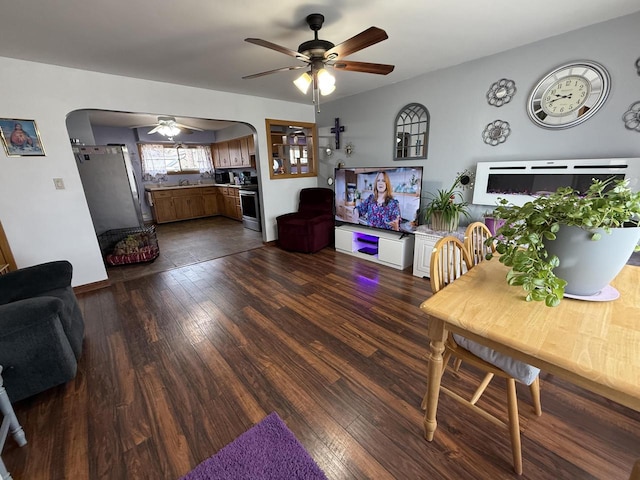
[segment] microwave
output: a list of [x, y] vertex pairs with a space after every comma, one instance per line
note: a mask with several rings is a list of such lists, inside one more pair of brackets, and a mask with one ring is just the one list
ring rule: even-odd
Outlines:
[[223, 172], [216, 172], [214, 173], [215, 179], [215, 183], [220, 184], [229, 184], [233, 182], [230, 179], [230, 172], [226, 171], [221, 171]]

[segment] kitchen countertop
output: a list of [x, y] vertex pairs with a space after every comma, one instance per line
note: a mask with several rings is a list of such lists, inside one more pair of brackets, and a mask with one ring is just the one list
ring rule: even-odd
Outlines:
[[259, 186], [255, 185], [246, 185], [226, 184], [205, 183], [201, 184], [195, 184], [183, 185], [173, 184], [155, 185], [157, 184], [149, 185], [145, 185], [144, 187], [146, 191], [156, 191], [160, 190], [181, 189], [196, 188], [207, 187], [226, 187], [242, 189], [257, 190]]

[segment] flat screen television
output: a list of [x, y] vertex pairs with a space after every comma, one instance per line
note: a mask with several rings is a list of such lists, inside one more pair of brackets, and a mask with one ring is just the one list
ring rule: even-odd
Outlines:
[[421, 192], [423, 172], [423, 167], [361, 167], [336, 169], [334, 179], [336, 213], [335, 218], [337, 224], [352, 224], [404, 233], [414, 233], [418, 223], [418, 218], [421, 207]]

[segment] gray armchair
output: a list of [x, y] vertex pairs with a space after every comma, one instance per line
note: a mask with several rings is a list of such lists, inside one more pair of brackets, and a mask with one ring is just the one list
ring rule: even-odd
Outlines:
[[0, 276], [0, 365], [4, 366], [3, 375], [6, 390], [11, 401], [15, 402], [66, 382], [75, 377], [77, 370], [77, 360], [81, 357], [84, 332], [84, 321], [76, 298], [71, 286], [72, 266], [68, 261], [55, 261], [17, 270]]

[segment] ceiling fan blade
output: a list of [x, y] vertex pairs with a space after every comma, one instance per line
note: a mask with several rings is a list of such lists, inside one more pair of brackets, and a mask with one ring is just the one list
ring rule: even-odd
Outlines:
[[279, 72], [283, 71], [298, 70], [296, 69], [308, 68], [308, 66], [306, 65], [301, 65], [299, 66], [293, 66], [285, 67], [268, 71], [263, 72], [246, 76], [242, 77], [242, 79], [250, 79], [259, 77]]
[[362, 62], [343, 60], [334, 62], [333, 67], [342, 70], [357, 72], [369, 73], [382, 75], [386, 75], [390, 73], [394, 70], [394, 65]]
[[157, 126], [147, 133], [148, 134], [153, 134], [157, 132], [163, 125], [157, 125]]
[[345, 57], [358, 51], [387, 39], [389, 37], [384, 30], [372, 26], [366, 30], [339, 44], [327, 51], [324, 55], [325, 58], [338, 57]]
[[246, 42], [265, 47], [279, 52], [303, 60], [311, 60], [308, 56], [301, 54], [298, 52], [265, 40], [254, 38], [246, 38], [245, 40]]
[[[193, 131], [204, 131], [204, 130], [200, 128], [179, 123], [175, 123], [175, 127], [176, 126], [181, 129]], [[187, 132], [185, 133], [190, 133], [188, 132]]]

